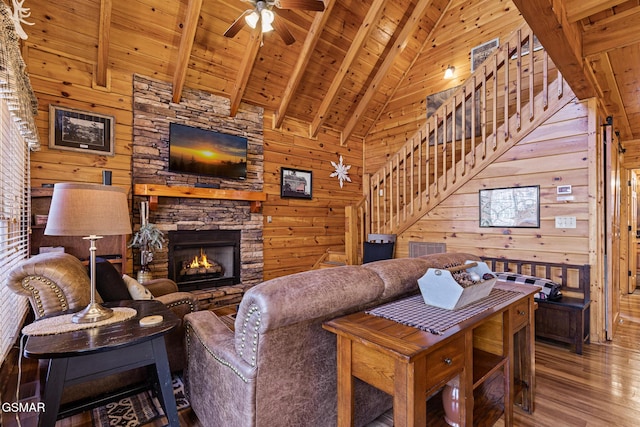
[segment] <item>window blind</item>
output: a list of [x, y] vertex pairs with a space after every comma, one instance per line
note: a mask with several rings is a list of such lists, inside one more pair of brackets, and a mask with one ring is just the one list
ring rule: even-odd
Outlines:
[[2, 363], [16, 340], [28, 309], [28, 303], [26, 299], [10, 291], [5, 284], [8, 272], [28, 255], [30, 216], [30, 158], [28, 145], [21, 134], [18, 120], [10, 113], [5, 99], [0, 99], [0, 319], [1, 331], [0, 353]]

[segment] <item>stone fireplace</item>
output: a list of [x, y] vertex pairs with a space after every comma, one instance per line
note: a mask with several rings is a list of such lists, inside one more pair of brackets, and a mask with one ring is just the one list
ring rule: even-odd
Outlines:
[[180, 291], [188, 291], [234, 285], [241, 283], [240, 276], [240, 244], [241, 230], [181, 230], [168, 232], [168, 276], [177, 283]]
[[[231, 117], [229, 99], [201, 91], [185, 88], [179, 103], [172, 102], [172, 84], [134, 74], [133, 109], [132, 178], [134, 184], [155, 184], [171, 188], [205, 188], [251, 192], [263, 192], [263, 109], [242, 104], [236, 117]], [[209, 299], [216, 300], [215, 307], [219, 300], [235, 301], [248, 288], [262, 281], [263, 261], [262, 212], [251, 208], [251, 201], [201, 197], [182, 197], [177, 190], [173, 194], [158, 197], [156, 206], [149, 212], [149, 220], [165, 232], [169, 245], [155, 255], [151, 267], [153, 277], [168, 277], [178, 282], [181, 290], [188, 290], [200, 294], [210, 294]], [[247, 175], [245, 180], [221, 178], [168, 171], [170, 122], [241, 136], [247, 138]], [[184, 258], [200, 257], [205, 254], [209, 261], [214, 260], [221, 267], [189, 267]], [[134, 224], [139, 224], [139, 205], [149, 197], [134, 193], [133, 200]], [[173, 237], [183, 235], [177, 244], [173, 244]]]

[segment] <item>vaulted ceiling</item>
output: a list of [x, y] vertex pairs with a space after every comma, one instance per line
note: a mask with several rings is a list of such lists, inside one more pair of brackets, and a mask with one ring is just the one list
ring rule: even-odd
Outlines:
[[[365, 137], [391, 100], [398, 99], [397, 91], [417, 58], [447, 34], [446, 22], [455, 19], [471, 31], [476, 30], [478, 40], [487, 41], [486, 30], [479, 23], [464, 22], [467, 6], [505, 14], [516, 5], [580, 98], [599, 96], [624, 139], [640, 139], [640, 0], [484, 0], [471, 1], [445, 0], [310, 0], [324, 2], [324, 12], [301, 10], [298, 6], [309, 6], [305, 0], [282, 0], [285, 10], [274, 6], [276, 30], [264, 34], [245, 25], [232, 38], [223, 35], [232, 23], [248, 9], [253, 9], [255, 2], [236, 0], [65, 0], [56, 1], [28, 0], [36, 26], [26, 28], [32, 42], [79, 57], [88, 57], [96, 63], [95, 79], [98, 86], [106, 84], [111, 68], [126, 69], [172, 82], [174, 101], [179, 102], [185, 87], [199, 89], [229, 97], [233, 115], [242, 102], [265, 107], [265, 115], [273, 117], [273, 125], [279, 128], [287, 117], [308, 123], [310, 136], [326, 128], [340, 132], [344, 141]], [[291, 40], [281, 26], [286, 26], [295, 43], [285, 44]]]

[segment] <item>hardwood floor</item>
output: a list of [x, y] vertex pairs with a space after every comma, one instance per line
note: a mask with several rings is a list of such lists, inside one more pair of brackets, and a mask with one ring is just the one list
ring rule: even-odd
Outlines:
[[[596, 426], [633, 426], [640, 425], [640, 400], [637, 395], [640, 388], [640, 291], [636, 290], [634, 294], [623, 297], [621, 301], [621, 321], [615, 339], [610, 343], [601, 345], [595, 344], [585, 345], [582, 356], [572, 353], [567, 348], [536, 341], [536, 386], [535, 412], [531, 416], [516, 409], [514, 424], [519, 427]], [[502, 420], [495, 426], [503, 426]]]
[[[606, 345], [592, 344], [585, 346], [583, 355], [574, 354], [568, 347], [536, 341], [536, 388], [535, 411], [532, 416], [516, 409], [514, 425], [519, 427], [632, 426], [640, 424], [640, 400], [638, 396], [640, 388], [640, 290], [631, 295], [623, 297], [621, 303], [621, 321], [615, 339]], [[57, 423], [56, 427], [91, 427], [90, 415], [84, 413]], [[190, 409], [179, 413], [181, 426], [190, 427], [202, 426]], [[15, 378], [10, 378], [3, 386], [2, 402], [14, 402]], [[4, 413], [2, 417], [2, 426], [12, 427], [17, 425], [12, 415]], [[35, 417], [23, 418], [22, 427], [35, 426]], [[166, 420], [160, 419], [145, 426], [154, 427], [165, 425]], [[505, 424], [500, 419], [494, 426], [501, 427]], [[27, 366], [24, 375], [29, 375]]]

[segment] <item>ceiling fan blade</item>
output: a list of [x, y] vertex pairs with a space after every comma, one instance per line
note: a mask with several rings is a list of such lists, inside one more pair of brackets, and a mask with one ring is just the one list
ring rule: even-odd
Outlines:
[[325, 6], [322, 0], [275, 0], [275, 6], [281, 9], [297, 9], [313, 11], [325, 11]]
[[246, 10], [237, 18], [225, 32], [223, 35], [229, 38], [233, 38], [246, 24], [245, 16], [251, 13], [251, 10]]
[[276, 15], [272, 24], [275, 31], [282, 39], [286, 45], [290, 45], [294, 43], [295, 39], [289, 30], [284, 22]]

